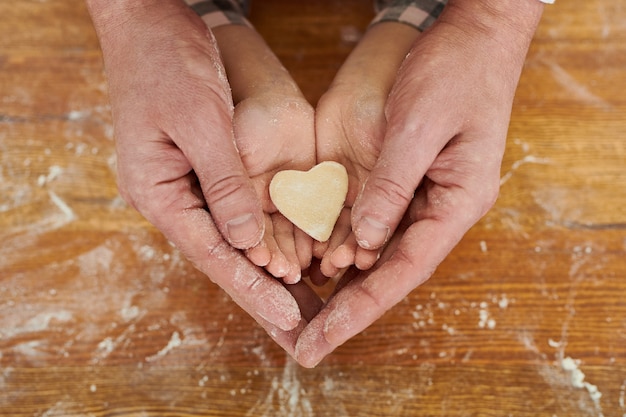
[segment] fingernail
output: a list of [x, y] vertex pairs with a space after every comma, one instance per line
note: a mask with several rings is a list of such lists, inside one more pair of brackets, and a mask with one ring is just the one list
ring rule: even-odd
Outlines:
[[283, 280], [285, 284], [289, 285], [293, 285], [298, 283], [301, 279], [300, 275], [296, 275], [298, 276], [290, 277], [284, 277]]
[[349, 305], [343, 304], [339, 304], [332, 309], [324, 324], [323, 333], [326, 342], [334, 346], [342, 345], [349, 337], [355, 333], [352, 330], [353, 321], [355, 320], [354, 315]]
[[[296, 273], [292, 275], [286, 283], [291, 284], [297, 284], [301, 279], [301, 272], [299, 268], [294, 272]], [[293, 270], [293, 267], [290, 268], [290, 274]]]
[[369, 217], [362, 217], [355, 230], [355, 234], [357, 239], [357, 243], [362, 247], [366, 249], [375, 249], [380, 247], [385, 243], [389, 236], [390, 228], [382, 223]]
[[259, 235], [259, 224], [253, 214], [249, 213], [240, 216], [227, 222], [226, 225], [228, 233], [228, 239], [233, 246], [240, 248], [246, 248], [258, 243]]

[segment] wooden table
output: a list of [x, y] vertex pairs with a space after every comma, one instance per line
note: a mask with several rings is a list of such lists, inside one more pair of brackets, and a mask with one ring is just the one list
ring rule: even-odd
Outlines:
[[[626, 416], [626, 145], [626, 0], [562, 0], [547, 8], [528, 57], [515, 103], [503, 168], [501, 197], [493, 210], [469, 232], [428, 283], [419, 288], [365, 332], [348, 342], [312, 371], [299, 367], [217, 287], [190, 266], [149, 223], [122, 202], [116, 191], [113, 134], [99, 47], [84, 6], [79, 0], [0, 1], [0, 415], [13, 416], [599, 416]], [[258, 1], [251, 17], [297, 79], [309, 99], [315, 103], [371, 17], [371, 0]], [[292, 11], [303, 8], [306, 12], [286, 19]]]

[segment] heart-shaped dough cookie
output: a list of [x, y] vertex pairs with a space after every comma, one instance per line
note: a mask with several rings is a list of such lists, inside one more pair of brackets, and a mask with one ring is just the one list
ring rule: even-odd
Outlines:
[[279, 172], [272, 179], [269, 190], [271, 199], [278, 210], [295, 225], [315, 239], [321, 242], [328, 240], [342, 209], [348, 190], [348, 175], [344, 166], [336, 162], [326, 161], [315, 166], [308, 171], [287, 170]]

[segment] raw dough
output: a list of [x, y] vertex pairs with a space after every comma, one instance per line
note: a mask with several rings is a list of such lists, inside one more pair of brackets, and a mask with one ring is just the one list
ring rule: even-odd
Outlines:
[[287, 170], [279, 172], [275, 175], [270, 184], [270, 197], [275, 206], [288, 220], [315, 239], [321, 242], [328, 240], [342, 209], [348, 190], [348, 175], [344, 166], [336, 162], [327, 161], [319, 164], [307, 171]]

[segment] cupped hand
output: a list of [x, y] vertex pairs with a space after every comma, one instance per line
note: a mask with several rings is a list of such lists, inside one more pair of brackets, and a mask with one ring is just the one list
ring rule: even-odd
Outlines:
[[[466, 232], [494, 203], [498, 193], [500, 168], [514, 93], [529, 43], [541, 13], [539, 2], [524, 2], [520, 10], [518, 2], [504, 1], [495, 9], [482, 10], [478, 2], [450, 1], [445, 12], [431, 29], [419, 36], [401, 65], [384, 107], [385, 123], [383, 139], [362, 145], [358, 141], [373, 138], [358, 131], [346, 134], [338, 129], [337, 136], [347, 138], [341, 151], [351, 164], [355, 162], [360, 149], [380, 149], [351, 210], [351, 223], [359, 248], [383, 251], [381, 258], [372, 269], [363, 272], [353, 268], [345, 273], [330, 301], [301, 333], [296, 348], [296, 359], [305, 366], [313, 366], [338, 346], [367, 327], [419, 285], [426, 281]], [[345, 120], [335, 126], [344, 129], [364, 124]]]
[[263, 241], [258, 245], [248, 250], [247, 255], [255, 264], [265, 267], [271, 274], [289, 284], [297, 283], [301, 278], [301, 271], [309, 267], [312, 255], [312, 239], [278, 212], [271, 200], [268, 191], [271, 180], [277, 172], [288, 169], [306, 171], [315, 164], [315, 148], [313, 107], [303, 98], [277, 95], [251, 97], [240, 102], [235, 106], [234, 128], [236, 140], [243, 162], [261, 199], [262, 205], [266, 215], [266, 227]]
[[318, 160], [336, 160], [346, 166], [349, 176], [349, 189], [343, 211], [327, 244], [314, 246], [314, 255], [322, 259], [318, 274], [312, 270], [315, 284], [324, 284], [327, 279], [341, 273], [343, 269], [353, 264], [361, 270], [369, 269], [379, 257], [380, 248], [371, 249], [360, 247], [352, 230], [351, 209], [359, 193], [363, 188], [380, 155], [383, 145], [387, 123], [384, 111], [388, 96], [394, 82], [399, 67], [418, 34], [417, 30], [405, 25], [396, 23], [381, 23], [370, 28], [338, 73], [329, 89], [321, 98], [316, 109], [316, 141]]
[[[304, 323], [300, 318], [311, 313], [298, 305], [298, 301], [281, 283], [247, 260], [240, 250], [255, 246], [261, 241], [264, 228], [263, 208], [235, 146], [232, 123], [233, 109], [231, 95], [215, 40], [202, 21], [180, 1], [114, 2], [91, 0], [88, 4], [103, 50], [115, 130], [119, 188], [124, 198], [165, 234], [192, 263], [221, 287], [289, 352], [293, 353], [296, 338]], [[292, 291], [305, 300], [307, 295]]]
[[309, 170], [315, 163], [314, 109], [306, 100], [295, 82], [257, 32], [252, 28], [240, 25], [226, 25], [215, 28], [215, 35], [222, 54], [227, 74], [232, 86], [232, 94], [236, 105], [233, 122], [235, 141], [244, 165], [252, 181], [265, 213], [266, 226], [263, 241], [246, 252], [248, 258], [288, 284], [300, 282], [301, 271], [310, 265], [312, 253], [312, 239], [295, 226], [277, 211], [269, 196], [269, 185], [274, 175], [279, 171], [288, 169]]

